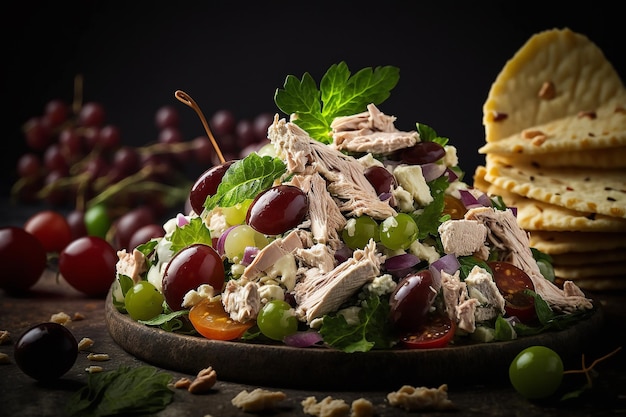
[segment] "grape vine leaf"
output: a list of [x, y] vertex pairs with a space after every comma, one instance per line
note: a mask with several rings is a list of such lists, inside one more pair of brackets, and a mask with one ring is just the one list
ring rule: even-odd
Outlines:
[[313, 138], [323, 143], [328, 144], [332, 142], [330, 126], [335, 117], [357, 114], [367, 110], [367, 105], [372, 103], [378, 105], [388, 98], [391, 90], [395, 87], [399, 80], [399, 68], [393, 66], [373, 67], [364, 68], [352, 75], [346, 63], [342, 62], [332, 65], [323, 76], [318, 89], [315, 81], [308, 72], [304, 73], [301, 80], [291, 74], [286, 77], [283, 89], [277, 89], [274, 98], [278, 108], [286, 114], [295, 115], [293, 122], [306, 131]]

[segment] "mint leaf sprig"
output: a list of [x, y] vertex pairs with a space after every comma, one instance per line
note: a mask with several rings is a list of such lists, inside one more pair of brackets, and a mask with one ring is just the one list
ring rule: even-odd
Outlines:
[[311, 75], [307, 72], [303, 75], [301, 80], [291, 74], [286, 77], [283, 89], [277, 89], [274, 98], [275, 102], [279, 109], [286, 114], [295, 116], [293, 122], [306, 131], [312, 138], [329, 145], [332, 141], [330, 124], [336, 117], [356, 114], [366, 111], [368, 104], [372, 103], [378, 105], [389, 97], [391, 91], [397, 84], [399, 80], [399, 68], [393, 66], [373, 67], [364, 68], [352, 75], [346, 63], [342, 62], [331, 66], [322, 78], [319, 89]]

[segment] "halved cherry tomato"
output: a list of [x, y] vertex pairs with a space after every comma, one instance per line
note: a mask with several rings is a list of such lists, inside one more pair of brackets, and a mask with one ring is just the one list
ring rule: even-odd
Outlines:
[[534, 304], [534, 298], [524, 292], [527, 289], [534, 291], [534, 285], [531, 279], [526, 272], [510, 263], [501, 261], [494, 261], [486, 263], [492, 270], [495, 283], [505, 300], [505, 310], [508, 316], [516, 316], [521, 321], [525, 323], [531, 322], [536, 318], [536, 314]]
[[248, 329], [254, 325], [254, 320], [245, 323], [241, 323], [231, 319], [224, 309], [220, 300], [212, 301], [205, 299], [191, 308], [189, 314], [189, 318], [196, 331], [208, 339], [217, 340], [233, 340], [242, 336]]
[[441, 314], [433, 314], [427, 316], [426, 320], [415, 330], [413, 330], [401, 337], [401, 343], [406, 347], [412, 349], [423, 349], [442, 348], [448, 345], [454, 336], [456, 329], [456, 323], [450, 319], [447, 315]]

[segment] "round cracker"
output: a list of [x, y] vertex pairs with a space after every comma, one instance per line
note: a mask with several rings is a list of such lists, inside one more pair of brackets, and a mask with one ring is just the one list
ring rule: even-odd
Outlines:
[[567, 253], [572, 252], [584, 252], [620, 249], [626, 248], [626, 233], [579, 232], [532, 231], [530, 234], [530, 246], [550, 255]]
[[[615, 99], [623, 95], [624, 86], [619, 76], [600, 48], [585, 36], [574, 32], [568, 28], [560, 29], [555, 28], [538, 33], [531, 37], [504, 66], [491, 87], [486, 101], [483, 106], [483, 121], [487, 142], [497, 141], [521, 132], [528, 127], [542, 125], [549, 122], [577, 114], [582, 110], [594, 110], [603, 105], [616, 105]], [[551, 94], [545, 94], [543, 88], [546, 82], [552, 86]]]

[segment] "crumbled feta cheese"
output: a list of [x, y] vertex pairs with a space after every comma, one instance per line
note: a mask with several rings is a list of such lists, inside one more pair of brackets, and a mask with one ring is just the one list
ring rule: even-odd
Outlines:
[[385, 274], [374, 278], [372, 282], [365, 285], [365, 290], [372, 295], [381, 296], [385, 294], [391, 294], [396, 287], [397, 283], [393, 279], [393, 277], [389, 274]]
[[261, 304], [266, 304], [270, 301], [275, 300], [284, 300], [284, 291], [279, 285], [271, 284], [264, 285], [259, 285], [259, 293], [261, 300]]
[[295, 287], [296, 281], [297, 265], [294, 256], [290, 254], [286, 254], [277, 260], [269, 269], [265, 271], [266, 275], [271, 278], [276, 278], [280, 277], [280, 281], [289, 292]]
[[400, 165], [394, 169], [393, 173], [399, 185], [408, 191], [416, 202], [422, 207], [427, 205], [433, 201], [433, 198], [430, 192], [430, 189], [423, 175], [421, 166], [417, 165]]
[[395, 201], [398, 209], [403, 212], [410, 212], [414, 210], [413, 199], [412, 195], [406, 190], [400, 186], [398, 186], [392, 189], [392, 194]]
[[455, 147], [451, 145], [446, 145], [444, 148], [446, 152], [446, 153], [443, 160], [445, 165], [448, 167], [453, 167], [458, 165], [459, 159], [458, 161], [457, 151], [456, 147]]
[[441, 257], [440, 256], [436, 249], [432, 245], [425, 244], [416, 239], [411, 245], [408, 250], [411, 253], [418, 257], [421, 260], [426, 260], [430, 265]]
[[182, 307], [186, 308], [190, 308], [197, 304], [205, 299], [210, 299], [214, 297], [215, 291], [213, 287], [209, 284], [202, 284], [196, 290], [191, 290], [185, 294], [182, 303]]
[[355, 306], [351, 306], [338, 311], [337, 314], [344, 317], [348, 325], [356, 326], [356, 325], [360, 324], [359, 313], [362, 307]]

